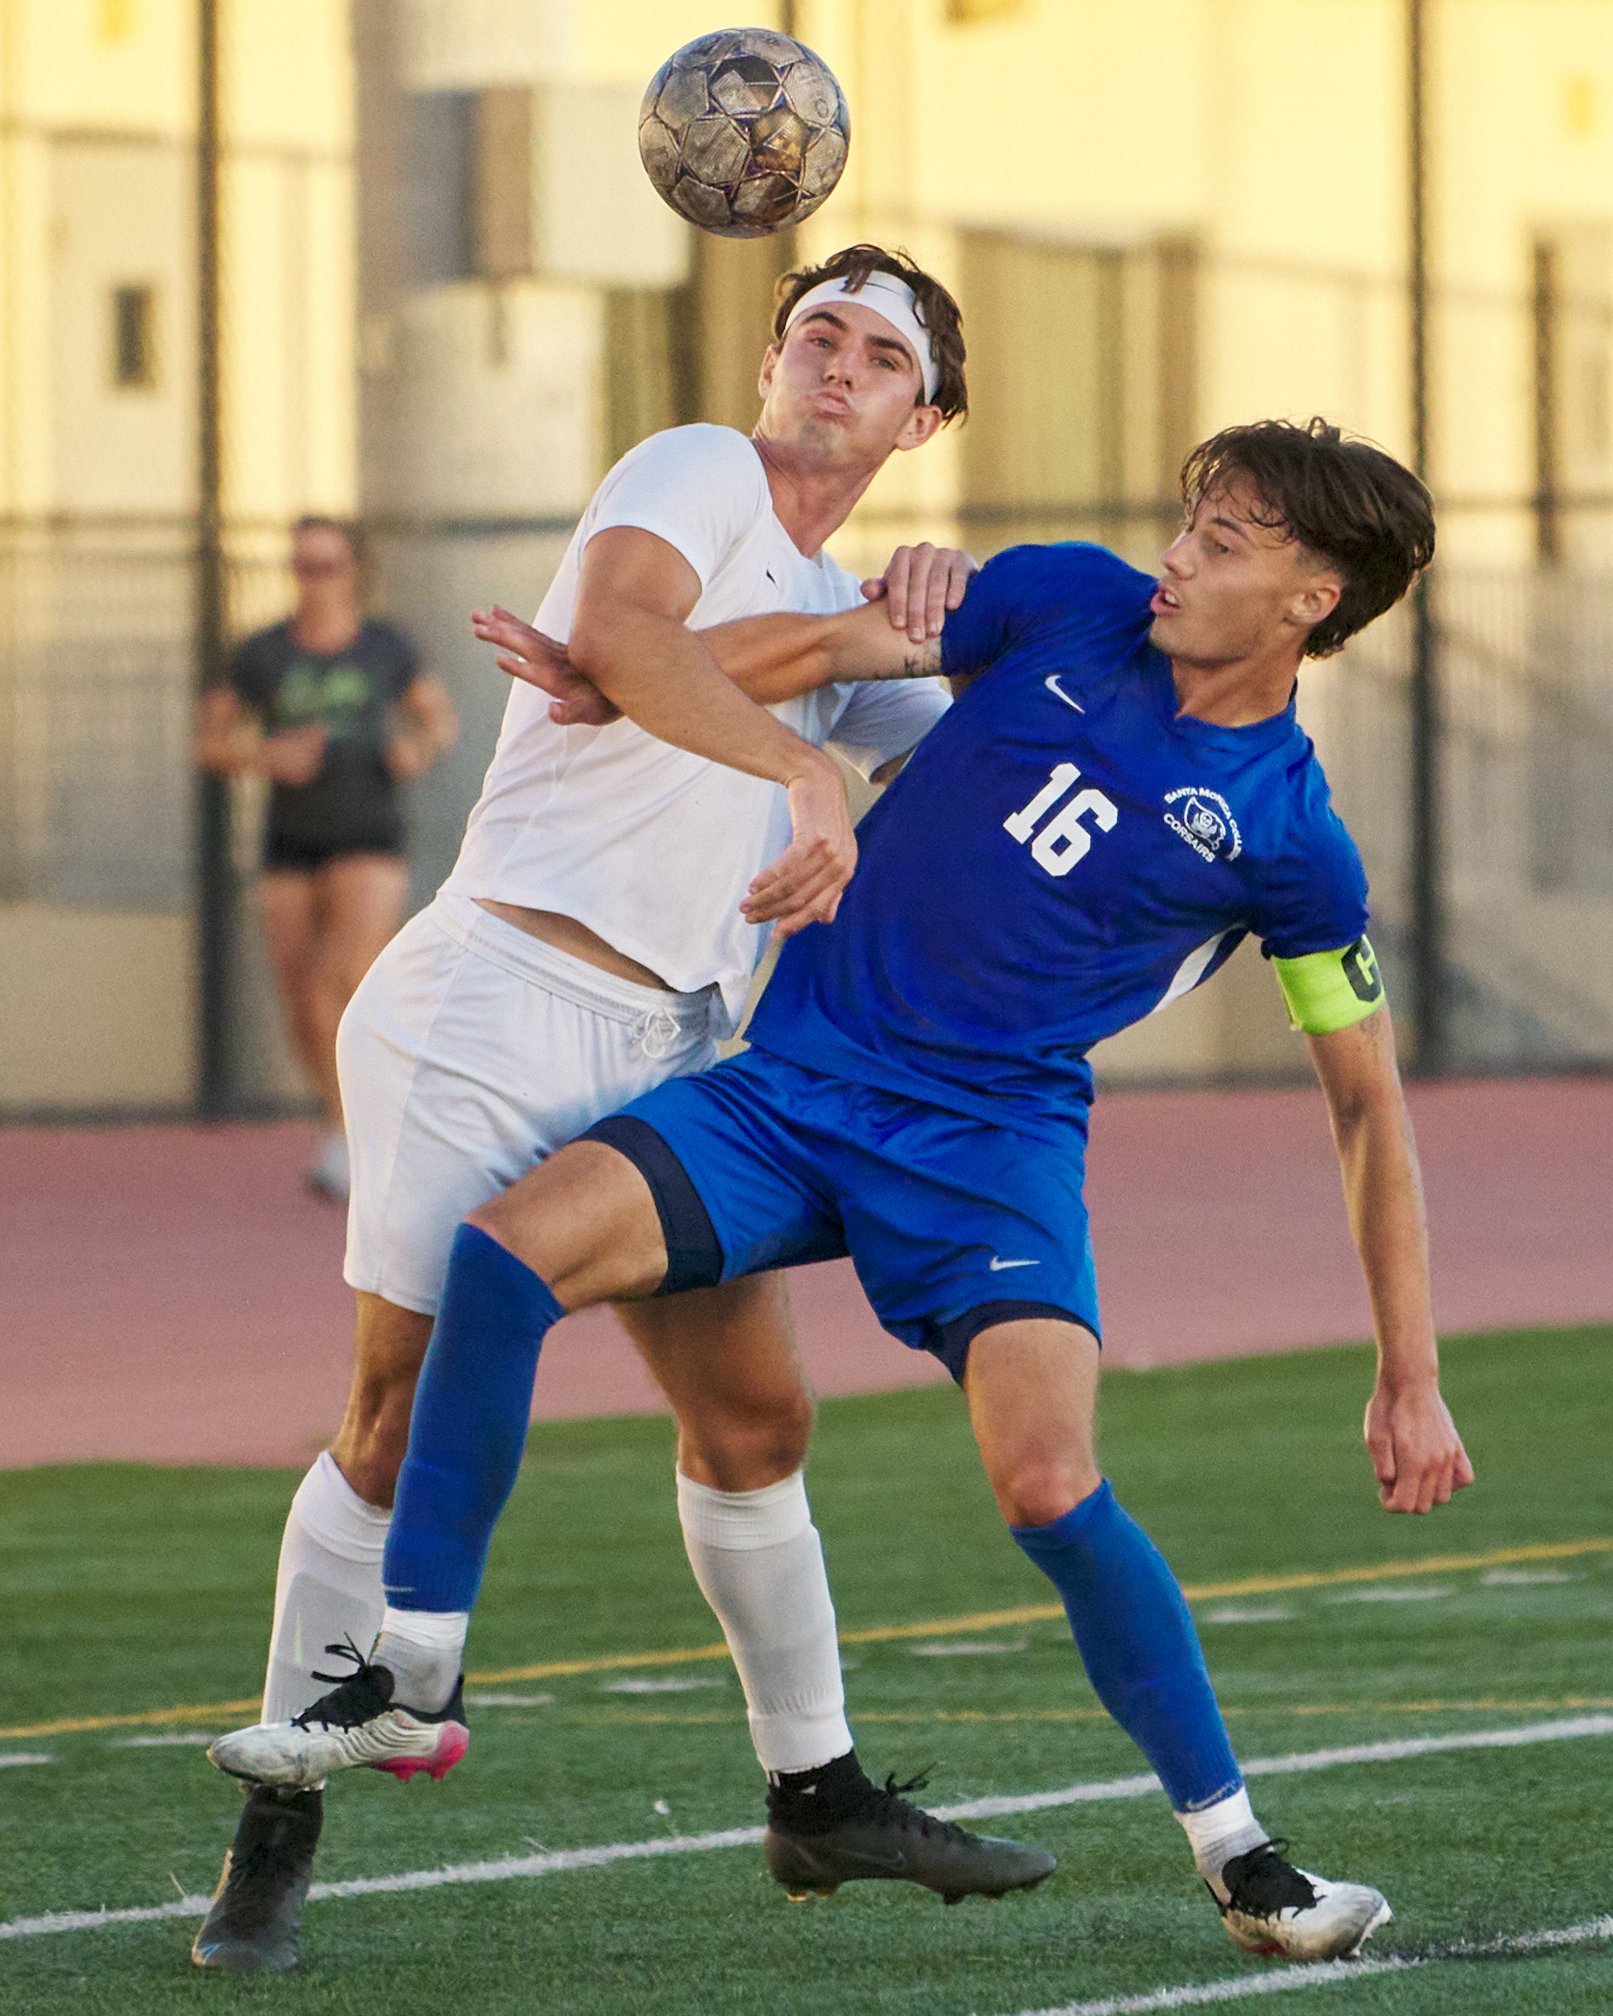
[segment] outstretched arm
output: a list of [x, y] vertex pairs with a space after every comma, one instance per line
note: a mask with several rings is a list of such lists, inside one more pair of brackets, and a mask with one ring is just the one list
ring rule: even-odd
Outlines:
[[767, 704], [828, 684], [933, 677], [941, 670], [940, 638], [948, 615], [959, 608], [979, 564], [967, 551], [925, 543], [897, 548], [882, 575], [861, 582], [865, 606], [827, 617], [780, 615], [737, 620], [704, 633], [727, 673], [747, 691]]
[[728, 677], [765, 705], [834, 683], [935, 677], [942, 663], [939, 633], [916, 641], [890, 621], [880, 603], [870, 603], [853, 610], [825, 616], [782, 614], [739, 619], [701, 633]]
[[1411, 1123], [1398, 1076], [1389, 1010], [1384, 1005], [1348, 1027], [1308, 1037], [1311, 1055], [1326, 1098], [1353, 1235], [1369, 1291], [1379, 1360], [1376, 1384], [1366, 1412], [1364, 1435], [1385, 1510], [1425, 1513], [1473, 1481], [1473, 1470], [1439, 1389], [1437, 1348], [1431, 1304], [1426, 1222]]
[[[892, 624], [878, 604], [866, 604], [856, 610], [830, 615], [777, 614], [739, 619], [696, 632], [706, 655], [749, 700], [764, 707], [836, 682], [935, 676], [941, 667], [939, 637], [915, 642]], [[473, 635], [497, 647], [497, 663], [503, 671], [551, 695], [550, 717], [564, 725], [603, 725], [625, 711], [579, 663], [575, 637], [568, 648], [496, 605], [490, 610], [472, 612]]]
[[[703, 640], [730, 679], [758, 704], [769, 705], [834, 682], [934, 676], [940, 670], [939, 639], [947, 613], [958, 607], [977, 564], [965, 552], [923, 545], [897, 549], [883, 576], [863, 582], [863, 593], [879, 616], [871, 618], [868, 607], [832, 616], [779, 615], [742, 619], [701, 632]], [[574, 653], [496, 604], [488, 611], [472, 611], [472, 634], [496, 647], [499, 668], [551, 695], [551, 717], [562, 725], [605, 725], [621, 712], [578, 667]]]

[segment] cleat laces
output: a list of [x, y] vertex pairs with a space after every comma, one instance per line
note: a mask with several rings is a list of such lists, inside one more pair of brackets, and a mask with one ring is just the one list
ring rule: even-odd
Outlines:
[[941, 1840], [961, 1845], [974, 1843], [976, 1837], [963, 1827], [943, 1820], [910, 1802], [904, 1795], [927, 1788], [933, 1765], [908, 1780], [897, 1783], [894, 1772], [888, 1774], [882, 1786], [870, 1785], [864, 1803], [851, 1818], [857, 1824], [885, 1824], [928, 1839]]
[[352, 1662], [354, 1670], [345, 1676], [313, 1670], [312, 1679], [337, 1683], [329, 1691], [292, 1719], [292, 1726], [308, 1731], [316, 1722], [325, 1729], [350, 1729], [371, 1721], [392, 1705], [393, 1681], [390, 1669], [370, 1663], [350, 1638], [325, 1646], [327, 1653]]
[[1222, 1910], [1233, 1910], [1252, 1918], [1274, 1919], [1284, 1910], [1307, 1910], [1316, 1904], [1319, 1896], [1313, 1884], [1284, 1858], [1283, 1852], [1289, 1844], [1286, 1838], [1277, 1837], [1234, 1859], [1227, 1868], [1236, 1867], [1236, 1876], [1228, 1881], [1229, 1900]]

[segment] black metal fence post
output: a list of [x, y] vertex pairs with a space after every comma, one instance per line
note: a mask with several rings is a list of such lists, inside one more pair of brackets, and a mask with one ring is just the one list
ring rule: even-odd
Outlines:
[[[1411, 960], [1414, 994], [1415, 1062], [1419, 1074], [1439, 1074], [1450, 1062], [1442, 848], [1441, 703], [1438, 630], [1432, 583], [1425, 577], [1413, 588], [1410, 730], [1411, 859], [1410, 864]], [[1427, 7], [1424, 0], [1407, 0], [1407, 39], [1410, 357], [1413, 464], [1426, 483], [1431, 463], [1429, 363], [1429, 176]]]
[[[219, 231], [220, 64], [218, 0], [197, 0], [198, 113], [196, 207], [197, 248], [198, 472], [194, 645], [197, 693], [204, 693], [224, 676], [227, 647], [227, 588], [223, 542]], [[221, 1116], [234, 1110], [238, 1093], [233, 1017], [235, 907], [230, 842], [230, 803], [226, 780], [200, 771], [196, 783], [195, 872], [197, 967], [197, 1107], [204, 1116]]]

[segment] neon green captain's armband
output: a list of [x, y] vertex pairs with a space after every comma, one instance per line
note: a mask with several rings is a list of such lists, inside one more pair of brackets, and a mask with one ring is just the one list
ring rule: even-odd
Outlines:
[[1275, 957], [1271, 960], [1281, 988], [1292, 1028], [1319, 1036], [1344, 1029], [1366, 1018], [1384, 1003], [1385, 995], [1378, 960], [1365, 935], [1347, 947], [1288, 959]]

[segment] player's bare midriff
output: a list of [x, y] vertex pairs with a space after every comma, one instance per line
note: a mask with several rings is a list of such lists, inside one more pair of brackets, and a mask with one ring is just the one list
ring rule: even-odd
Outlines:
[[587, 965], [633, 983], [661, 991], [675, 991], [655, 972], [614, 948], [581, 922], [560, 913], [517, 906], [492, 899], [476, 898], [479, 907]]

